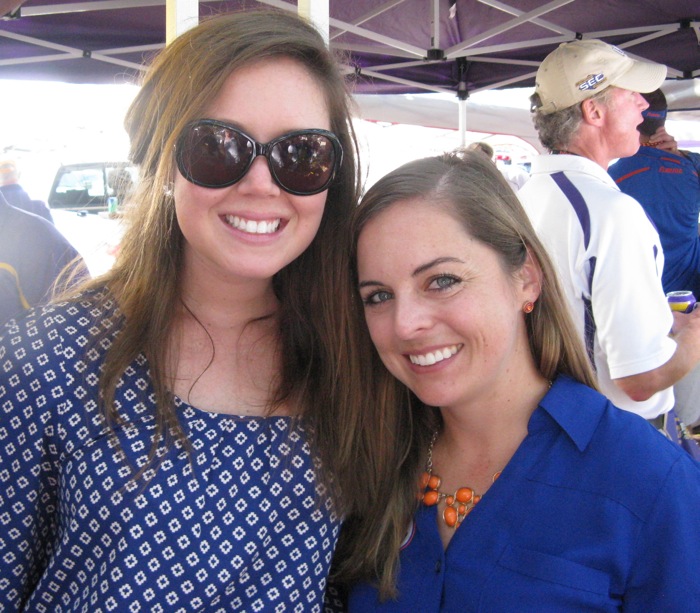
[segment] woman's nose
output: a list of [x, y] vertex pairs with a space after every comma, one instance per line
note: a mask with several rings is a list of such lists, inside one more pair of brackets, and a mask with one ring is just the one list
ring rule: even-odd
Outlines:
[[251, 194], [271, 196], [278, 195], [280, 191], [279, 187], [272, 177], [267, 159], [262, 155], [258, 155], [253, 162], [248, 171], [245, 175], [237, 184], [239, 191], [244, 194]]
[[394, 317], [394, 326], [396, 334], [401, 338], [405, 339], [409, 339], [432, 325], [432, 318], [429, 309], [418, 300], [412, 299], [396, 299], [396, 303]]

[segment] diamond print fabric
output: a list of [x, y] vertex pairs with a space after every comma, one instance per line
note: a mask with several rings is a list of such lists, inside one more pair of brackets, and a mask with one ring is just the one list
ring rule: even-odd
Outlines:
[[[110, 341], [92, 342], [101, 327], [109, 330], [110, 313], [101, 314], [89, 302], [45, 309], [5, 328], [0, 347], [0, 610], [105, 612], [321, 611], [327, 573], [340, 526], [329, 499], [316, 483], [315, 461], [310, 453], [303, 426], [290, 418], [239, 418], [200, 411], [178, 400], [178, 416], [191, 441], [190, 455], [179, 445], [160, 455], [158, 469], [146, 471], [147, 481], [132, 482], [132, 471], [118, 457], [118, 448], [101, 427], [96, 402], [99, 366]], [[153, 405], [146, 361], [141, 358], [127, 370], [118, 388], [117, 402], [129, 424], [117, 430], [118, 438], [130, 465], [141, 468], [146, 462], [154, 428]]]

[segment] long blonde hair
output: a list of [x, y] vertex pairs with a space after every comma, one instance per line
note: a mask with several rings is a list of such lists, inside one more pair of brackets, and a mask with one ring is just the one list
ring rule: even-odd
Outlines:
[[345, 313], [352, 308], [351, 299], [337, 289], [346, 258], [337, 254], [347, 243], [347, 231], [343, 231], [360, 194], [356, 141], [351, 122], [349, 94], [337, 62], [316, 30], [302, 19], [276, 10], [229, 13], [204, 21], [179, 37], [156, 58], [126, 116], [125, 125], [131, 140], [131, 160], [139, 166], [140, 180], [127, 215], [127, 227], [113, 269], [87, 286], [108, 301], [115, 300], [119, 310], [118, 333], [107, 353], [99, 385], [103, 412], [109, 425], [120, 420], [114, 401], [116, 387], [126, 368], [141, 354], [148, 360], [157, 406], [157, 431], [150, 457], [154, 459], [159, 442], [171, 440], [169, 432], [186, 444], [186, 438], [176, 418], [167, 376], [168, 348], [180, 295], [184, 239], [176, 220], [174, 202], [167, 190], [175, 175], [174, 144], [184, 125], [200, 116], [230, 75], [238, 69], [267, 58], [286, 57], [300, 63], [313, 77], [324, 92], [333, 131], [344, 149], [343, 163], [329, 191], [318, 234], [304, 253], [274, 277], [273, 286], [280, 303], [280, 350], [283, 368], [270, 407], [287, 400], [300, 407], [314, 434], [327, 470], [340, 472], [341, 458], [353, 444], [344, 436], [354, 430], [337, 428], [337, 420], [349, 418], [357, 374], [349, 355], [352, 342]]
[[[528, 253], [540, 266], [543, 276], [541, 291], [534, 310], [526, 319], [529, 344], [536, 366], [546, 379], [553, 380], [560, 372], [594, 388], [596, 384], [584, 347], [571, 319], [553, 265], [519, 201], [494, 164], [479, 152], [461, 151], [411, 162], [382, 177], [365, 195], [355, 213], [352, 225], [353, 246], [352, 265], [356, 263], [355, 246], [364, 226], [381, 211], [416, 197], [449, 211], [475, 239], [495, 250], [507, 270], [515, 272], [524, 264]], [[349, 584], [364, 580], [377, 582], [382, 599], [395, 595], [395, 582], [400, 546], [417, 505], [418, 477], [423, 468], [430, 438], [441, 421], [437, 409], [427, 406], [388, 372], [371, 343], [366, 325], [358, 321], [371, 375], [364, 385], [368, 399], [364, 417], [364, 436], [358, 461], [372, 468], [368, 487], [361, 481], [349, 496], [359, 499], [343, 529], [334, 574], [338, 582]], [[357, 284], [357, 271], [353, 268], [349, 283]], [[363, 309], [356, 288], [356, 313]]]

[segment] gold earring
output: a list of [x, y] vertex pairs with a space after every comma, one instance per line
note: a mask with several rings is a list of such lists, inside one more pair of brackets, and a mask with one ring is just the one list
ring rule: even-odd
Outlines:
[[534, 309], [534, 303], [530, 301], [526, 301], [523, 305], [522, 308], [523, 312], [527, 314], [531, 313]]

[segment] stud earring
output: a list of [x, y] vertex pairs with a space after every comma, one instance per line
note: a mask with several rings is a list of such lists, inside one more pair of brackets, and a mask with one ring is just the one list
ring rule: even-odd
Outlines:
[[174, 185], [171, 181], [163, 186], [163, 193], [165, 197], [169, 199], [173, 197], [174, 193]]
[[530, 301], [526, 301], [523, 305], [522, 308], [523, 312], [527, 314], [531, 313], [534, 309], [534, 303]]

